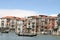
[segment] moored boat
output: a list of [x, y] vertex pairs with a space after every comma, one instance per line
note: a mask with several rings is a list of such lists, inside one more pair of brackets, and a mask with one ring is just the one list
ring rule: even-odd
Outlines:
[[36, 34], [24, 33], [25, 34], [21, 33], [23, 34], [18, 33], [17, 35], [20, 36], [25, 36], [30, 37], [37, 36], [37, 34]]

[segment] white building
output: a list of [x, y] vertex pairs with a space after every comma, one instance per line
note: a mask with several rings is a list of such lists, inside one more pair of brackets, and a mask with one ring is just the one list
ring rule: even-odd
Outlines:
[[7, 19], [5, 18], [0, 18], [0, 29], [1, 27], [6, 28], [7, 26]]
[[17, 33], [23, 34], [21, 33], [23, 33], [23, 29], [24, 23], [23, 25], [23, 20], [17, 20], [16, 32]]
[[16, 24], [16, 19], [10, 19], [10, 27], [9, 27], [11, 31], [12, 29], [14, 32], [17, 25]]
[[9, 30], [9, 26], [8, 19], [4, 18], [0, 18], [0, 32], [8, 32]]
[[36, 33], [36, 20], [35, 16], [30, 16], [32, 17], [28, 17], [27, 20], [27, 29], [28, 33]]

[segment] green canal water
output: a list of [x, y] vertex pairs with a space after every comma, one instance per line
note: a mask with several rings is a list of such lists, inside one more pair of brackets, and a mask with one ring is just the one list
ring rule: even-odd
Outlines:
[[0, 33], [0, 40], [60, 40], [60, 36], [56, 36], [48, 35], [40, 35], [32, 37], [27, 37], [23, 36], [25, 37], [21, 36], [18, 36], [14, 33]]

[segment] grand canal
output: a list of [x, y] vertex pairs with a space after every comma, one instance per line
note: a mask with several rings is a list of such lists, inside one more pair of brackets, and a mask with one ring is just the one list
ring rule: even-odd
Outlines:
[[21, 36], [18, 36], [14, 33], [0, 33], [0, 40], [60, 40], [60, 36], [56, 36], [48, 35], [40, 35], [32, 37], [27, 37], [23, 36], [25, 37]]

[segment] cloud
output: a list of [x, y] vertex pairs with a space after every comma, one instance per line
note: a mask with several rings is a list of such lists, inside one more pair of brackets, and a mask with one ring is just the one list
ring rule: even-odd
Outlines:
[[15, 9], [0, 9], [0, 18], [6, 16], [12, 16], [21, 17], [25, 17], [37, 15], [42, 15], [53, 16], [57, 16], [57, 14], [52, 14], [48, 15], [47, 13], [41, 13], [38, 11], [33, 11], [27, 10]]
[[14, 9], [0, 9], [0, 17], [7, 16], [12, 16], [21, 17], [25, 17], [30, 16], [37, 15], [37, 12], [33, 11], [26, 10]]
[[51, 14], [48, 16], [57, 16], [59, 14], [57, 13], [55, 14]]

